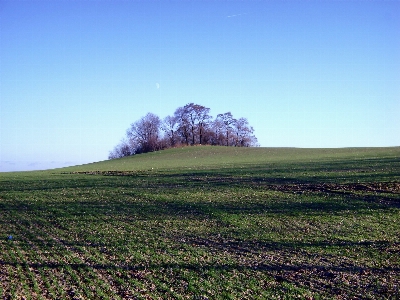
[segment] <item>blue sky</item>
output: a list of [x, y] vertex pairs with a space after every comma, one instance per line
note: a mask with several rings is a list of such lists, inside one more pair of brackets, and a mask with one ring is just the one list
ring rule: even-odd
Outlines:
[[213, 116], [230, 111], [234, 117], [247, 117], [262, 147], [333, 147], [400, 146], [400, 5], [400, 1], [191, 1], [44, 1], [14, 1], [0, 0], [0, 171], [44, 169], [106, 160], [109, 152], [124, 136], [129, 125], [151, 111], [162, 118], [173, 113], [176, 108], [192, 102], [209, 107]]

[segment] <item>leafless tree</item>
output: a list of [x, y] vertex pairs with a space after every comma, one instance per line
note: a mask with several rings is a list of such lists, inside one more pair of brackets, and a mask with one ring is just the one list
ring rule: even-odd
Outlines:
[[114, 148], [109, 154], [108, 159], [112, 159], [121, 158], [127, 156], [134, 155], [136, 152], [134, 147], [130, 142], [129, 140], [124, 139], [116, 146]]
[[187, 115], [187, 119], [188, 119], [191, 136], [192, 142], [191, 140], [191, 145], [194, 145], [195, 143], [195, 132], [197, 121], [197, 115], [194, 106], [196, 106], [192, 103], [191, 103], [184, 106], [185, 114]]
[[220, 119], [218, 117], [210, 123], [210, 128], [208, 132], [210, 136], [210, 144], [213, 145], [222, 145], [224, 144], [224, 140], [223, 125]]
[[206, 130], [209, 125], [209, 119], [210, 121], [211, 117], [209, 114], [210, 109], [200, 105], [193, 105], [192, 107], [195, 114], [195, 118], [197, 122], [197, 128], [199, 140], [199, 144], [203, 144], [204, 140], [203, 138]]
[[204, 135], [207, 128], [209, 124], [211, 117], [209, 114], [210, 109], [198, 104], [190, 103], [183, 107], [176, 110], [175, 116], [178, 120], [179, 126], [181, 133], [184, 138], [187, 145], [189, 145], [189, 140], [191, 145], [202, 144], [204, 139]]
[[127, 135], [130, 140], [137, 146], [136, 153], [141, 153], [154, 151], [159, 150], [159, 138], [161, 119], [156, 115], [149, 112], [146, 116], [142, 117], [138, 122], [132, 123], [130, 128], [127, 131]]
[[236, 122], [236, 119], [234, 119], [230, 111], [226, 113], [217, 115], [218, 122], [222, 125], [222, 129], [225, 135], [225, 145], [228, 146], [229, 146], [229, 140], [232, 133], [233, 124]]
[[181, 137], [182, 138], [182, 142], [186, 144], [187, 145], [189, 145], [189, 141], [191, 136], [190, 129], [190, 119], [186, 109], [184, 107], [180, 107], [178, 108], [177, 108], [174, 114], [175, 119], [176, 118], [178, 125], [178, 133]]
[[182, 107], [176, 109], [173, 116], [167, 116], [162, 122], [157, 115], [150, 113], [133, 123], [126, 132], [127, 138], [115, 147], [109, 154], [110, 159], [169, 148], [181, 144], [191, 145], [200, 144], [220, 145], [242, 147], [257, 146], [257, 140], [254, 134], [254, 129], [249, 124], [246, 118], [235, 119], [230, 112], [222, 114], [218, 114], [214, 121], [209, 114], [210, 109], [198, 104], [190, 103]]
[[256, 137], [253, 135], [254, 129], [249, 124], [247, 119], [245, 118], [238, 118], [233, 124], [233, 131], [235, 138], [234, 137], [236, 147], [248, 147], [256, 145], [257, 141]]
[[174, 147], [178, 142], [178, 127], [179, 125], [175, 116], [167, 116], [163, 121], [161, 127], [162, 129], [165, 133], [165, 138], [167, 139], [169, 147]]

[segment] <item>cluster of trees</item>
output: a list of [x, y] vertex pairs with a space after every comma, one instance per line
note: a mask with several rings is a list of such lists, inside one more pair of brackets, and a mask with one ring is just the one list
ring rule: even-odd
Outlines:
[[126, 137], [109, 154], [109, 159], [119, 158], [136, 154], [155, 151], [173, 147], [195, 145], [214, 145], [242, 147], [247, 147], [256, 146], [257, 140], [253, 134], [254, 130], [249, 124], [246, 118], [235, 119], [230, 112], [219, 114], [214, 120], [209, 114], [210, 109], [198, 104], [190, 103], [183, 107], [179, 107], [172, 116], [168, 116], [162, 120], [156, 115], [150, 112], [139, 120], [131, 124], [126, 133]]

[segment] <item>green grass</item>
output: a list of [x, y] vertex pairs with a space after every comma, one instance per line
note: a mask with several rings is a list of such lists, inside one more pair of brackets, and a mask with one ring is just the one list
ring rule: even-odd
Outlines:
[[33, 172], [0, 173], [0, 292], [4, 299], [155, 299], [160, 298], [183, 299], [397, 299], [400, 292], [400, 148], [299, 149], [239, 148], [201, 146], [168, 150], [68, 168]]

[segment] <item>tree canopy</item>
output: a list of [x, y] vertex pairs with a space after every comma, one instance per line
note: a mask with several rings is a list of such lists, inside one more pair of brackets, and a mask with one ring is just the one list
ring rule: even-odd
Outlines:
[[254, 129], [249, 124], [247, 119], [242, 117], [236, 120], [230, 112], [222, 114], [218, 114], [214, 120], [209, 113], [211, 109], [198, 104], [190, 103], [182, 107], [177, 108], [173, 115], [168, 116], [161, 120], [157, 115], [150, 113], [130, 125], [126, 132], [126, 136], [109, 154], [109, 159], [119, 158], [132, 155], [160, 150], [173, 147], [200, 145], [213, 145], [243, 147], [252, 147], [257, 145], [257, 139], [254, 135]]

